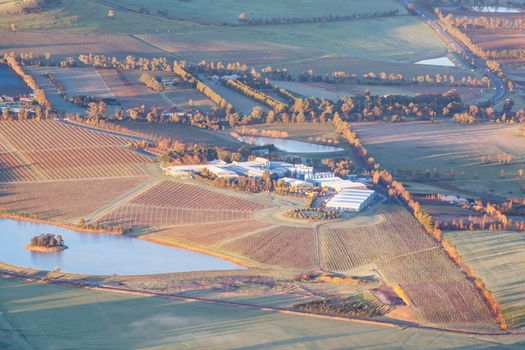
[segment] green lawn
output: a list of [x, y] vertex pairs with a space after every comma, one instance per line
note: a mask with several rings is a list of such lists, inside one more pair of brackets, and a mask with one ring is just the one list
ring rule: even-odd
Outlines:
[[525, 342], [525, 336], [491, 339], [487, 337], [477, 339], [473, 337], [427, 330], [403, 329], [291, 315], [196, 302], [179, 302], [167, 299], [148, 297], [141, 297], [76, 289], [57, 285], [35, 284], [14, 280], [0, 279], [0, 306], [2, 325], [9, 325], [9, 332], [4, 328], [0, 329], [0, 348], [5, 349], [24, 349], [18, 334], [34, 349], [110, 349], [114, 350], [125, 349], [288, 349], [330, 349], [353, 348], [391, 349], [408, 348], [416, 349], [463, 348], [502, 348], [502, 342], [519, 347], [518, 342]]

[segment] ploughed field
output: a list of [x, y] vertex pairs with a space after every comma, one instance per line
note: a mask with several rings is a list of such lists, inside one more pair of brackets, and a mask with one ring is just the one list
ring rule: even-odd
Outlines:
[[[485, 51], [521, 50], [525, 49], [525, 34], [522, 30], [506, 29], [493, 29], [477, 28], [475, 29], [471, 29], [465, 30], [465, 33], [471, 40], [475, 44]], [[524, 63], [524, 58], [506, 58], [501, 60], [503, 63]]]
[[88, 53], [99, 54], [107, 54], [108, 52], [116, 56], [136, 55], [149, 56], [158, 55], [159, 51], [146, 44], [136, 40], [126, 35], [91, 34], [85, 33], [80, 34], [76, 33], [55, 33], [51, 34], [47, 32], [42, 33], [33, 31], [22, 31], [0, 30], [0, 52], [6, 52], [29, 53], [43, 55], [50, 52], [54, 57], [60, 57], [75, 56]]

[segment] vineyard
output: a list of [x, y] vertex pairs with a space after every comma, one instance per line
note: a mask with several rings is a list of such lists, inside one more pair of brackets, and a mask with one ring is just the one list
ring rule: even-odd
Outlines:
[[21, 183], [0, 183], [0, 210], [13, 211], [30, 214], [38, 217], [56, 220], [68, 220], [87, 216], [101, 206], [125, 192], [130, 190], [142, 182], [144, 178], [131, 178], [111, 179], [60, 181]]
[[71, 126], [55, 121], [42, 121], [31, 120], [27, 121], [18, 121], [2, 122], [0, 130], [0, 135], [19, 152], [59, 149], [64, 149], [100, 146], [108, 146], [125, 145], [126, 141], [124, 139]]
[[31, 171], [28, 166], [24, 165], [11, 153], [6, 152], [4, 153], [0, 153], [0, 182], [23, 181], [31, 181], [36, 179], [34, 175]]
[[221, 224], [225, 221], [240, 220], [245, 220], [251, 218], [251, 213], [247, 212], [228, 210], [201, 210], [164, 207], [147, 206], [128, 204], [117, 208], [99, 220], [99, 224], [106, 226], [135, 227], [140, 228], [152, 228], [169, 227], [177, 225], [186, 224], [216, 223]]
[[424, 319], [429, 323], [453, 325], [465, 324], [471, 327], [490, 328], [496, 330], [498, 327], [486, 304], [471, 282], [467, 280], [463, 272], [451, 262], [447, 255], [441, 249], [437, 248], [432, 250], [423, 251], [386, 260], [380, 262], [378, 266], [387, 280], [399, 284], [414, 306], [419, 309]]
[[270, 225], [250, 219], [251, 220], [229, 221], [219, 223], [215, 222], [200, 224], [178, 226], [173, 228], [167, 229], [160, 233], [156, 233], [155, 236], [161, 238], [177, 241], [185, 241], [205, 246], [210, 246], [227, 240], [232, 239], [251, 232], [269, 227]]
[[23, 153], [26, 158], [31, 161], [32, 167], [47, 178], [55, 180], [60, 179], [96, 178], [109, 177], [145, 176], [146, 172], [138, 165], [147, 163], [148, 159], [144, 156], [119, 147], [108, 147], [100, 148], [95, 147], [91, 148], [87, 148], [64, 150], [55, 150], [31, 152], [27, 152]]
[[279, 226], [244, 237], [225, 244], [221, 249], [240, 254], [258, 262], [265, 264], [305, 271], [313, 269], [317, 265], [318, 261], [317, 257], [315, 231], [311, 228], [304, 228], [289, 226]]
[[[0, 175], [4, 181], [20, 181], [35, 180], [34, 174], [30, 170], [48, 180], [113, 177], [146, 176], [145, 171], [140, 167], [150, 162], [149, 158], [124, 148], [125, 140], [120, 138], [75, 127], [52, 121], [32, 121], [2, 122], [2, 128], [0, 128], [0, 141], [14, 150], [13, 154], [3, 153], [0, 159], [3, 165]], [[21, 164], [15, 153], [28, 163], [30, 167]]]
[[408, 212], [401, 208], [381, 210], [380, 215], [384, 218], [381, 222], [373, 225], [361, 226], [342, 225], [323, 227], [321, 231], [326, 268], [335, 271], [342, 271], [349, 270], [358, 266], [375, 262], [379, 260], [423, 249], [434, 248], [435, 244]]
[[174, 207], [178, 208], [193, 209], [244, 211], [253, 211], [267, 208], [263, 205], [252, 201], [218, 193], [195, 185], [165, 181], [146, 192], [133, 199], [131, 203], [150, 206]]
[[420, 312], [422, 316], [427, 322], [447, 327], [456, 327], [461, 323], [475, 328], [498, 329], [493, 316], [478, 291], [462, 271], [449, 258], [438, 243], [434, 241], [423, 229], [421, 225], [403, 208], [395, 207], [379, 210], [379, 215], [383, 218], [380, 222], [366, 226], [350, 226], [350, 223], [332, 225], [321, 229], [322, 254], [325, 269], [336, 271], [346, 271], [367, 264], [374, 264], [388, 283], [399, 285], [410, 301]]

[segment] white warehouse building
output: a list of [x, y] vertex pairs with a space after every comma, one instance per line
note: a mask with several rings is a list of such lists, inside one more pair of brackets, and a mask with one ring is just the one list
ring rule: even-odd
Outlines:
[[326, 202], [326, 208], [329, 209], [341, 211], [360, 211], [364, 208], [371, 202], [374, 197], [374, 191], [366, 189], [351, 189], [347, 190], [344, 190], [336, 194], [336, 195]]
[[354, 189], [359, 189], [366, 190], [367, 186], [361, 182], [357, 182], [340, 178], [336, 176], [332, 173], [318, 173], [314, 175], [304, 178], [308, 181], [318, 186], [323, 187], [329, 188], [337, 192]]

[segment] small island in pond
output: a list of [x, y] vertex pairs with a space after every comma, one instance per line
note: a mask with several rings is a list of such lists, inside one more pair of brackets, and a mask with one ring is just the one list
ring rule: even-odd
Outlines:
[[25, 246], [25, 248], [30, 250], [44, 252], [56, 252], [64, 250], [68, 248], [64, 243], [61, 235], [57, 235], [46, 233], [35, 236], [31, 239], [31, 243]]

